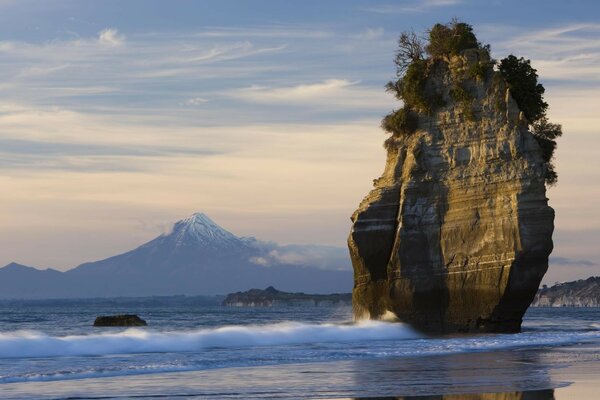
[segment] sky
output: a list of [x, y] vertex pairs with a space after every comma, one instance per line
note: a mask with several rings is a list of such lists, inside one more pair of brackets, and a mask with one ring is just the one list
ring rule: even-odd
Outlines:
[[559, 141], [555, 159], [560, 182], [547, 193], [556, 214], [555, 248], [545, 283], [600, 275], [600, 168], [598, 157], [600, 113], [600, 3], [593, 1], [364, 0], [296, 1], [254, 0], [201, 0], [57, 1], [0, 0], [0, 266], [13, 262], [62, 270], [126, 251], [166, 231], [172, 223], [195, 212], [204, 212], [233, 233], [286, 244], [312, 243], [344, 246], [350, 227], [349, 217], [384, 168], [384, 133], [378, 128], [381, 117], [399, 104], [382, 88], [394, 75], [393, 55], [399, 33], [411, 28], [419, 32], [455, 16], [473, 25], [480, 42], [490, 43], [496, 60], [511, 53], [531, 59], [546, 90], [550, 121], [562, 123], [564, 135]]

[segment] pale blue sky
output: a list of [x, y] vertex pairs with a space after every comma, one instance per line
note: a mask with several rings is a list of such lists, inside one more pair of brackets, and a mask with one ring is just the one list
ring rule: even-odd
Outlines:
[[600, 165], [597, 160], [600, 99], [600, 7], [596, 1], [483, 1], [467, 0], [363, 1], [54, 1], [0, 0], [0, 187], [4, 188], [0, 197], [0, 266], [15, 260], [29, 265], [65, 268], [124, 251], [160, 233], [169, 223], [201, 210], [235, 233], [286, 243], [317, 243], [344, 245], [351, 214], [383, 168], [384, 157], [379, 119], [397, 104], [382, 88], [395, 74], [392, 60], [398, 33], [410, 28], [420, 31], [456, 16], [472, 24], [481, 41], [492, 44], [493, 57], [500, 58], [511, 52], [531, 59], [547, 89], [551, 119], [564, 125], [565, 136], [559, 142], [557, 157], [559, 184], [548, 193], [557, 212], [555, 262], [546, 281], [600, 274], [600, 205]]

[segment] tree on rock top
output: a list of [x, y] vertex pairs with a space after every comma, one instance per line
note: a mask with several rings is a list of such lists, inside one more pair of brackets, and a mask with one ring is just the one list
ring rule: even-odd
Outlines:
[[438, 23], [433, 26], [429, 32], [429, 42], [426, 48], [428, 54], [432, 57], [441, 57], [446, 56], [459, 55], [463, 50], [480, 48], [481, 46], [473, 32], [473, 26], [455, 19], [448, 24], [442, 24]]
[[[398, 41], [398, 49], [394, 58], [397, 79], [387, 83], [386, 90], [403, 102], [403, 107], [395, 110], [383, 118], [381, 127], [393, 137], [398, 137], [414, 133], [418, 126], [420, 115], [433, 113], [445, 104], [441, 94], [426, 89], [430, 72], [438, 61], [448, 61], [451, 57], [464, 55], [467, 50], [474, 50], [478, 53], [477, 61], [463, 77], [454, 82], [450, 94], [454, 101], [462, 107], [465, 116], [473, 122], [474, 116], [472, 105], [473, 98], [463, 84], [470, 79], [481, 80], [493, 73], [496, 64], [490, 57], [490, 46], [480, 44], [471, 25], [454, 18], [449, 24], [436, 23], [426, 34], [426, 40], [421, 38], [413, 31], [406, 31], [401, 34]], [[497, 70], [505, 81], [513, 97], [529, 124], [529, 129], [537, 141], [545, 164], [545, 180], [548, 185], [557, 183], [557, 175], [553, 162], [554, 152], [556, 148], [556, 138], [562, 135], [562, 125], [550, 123], [546, 115], [548, 106], [543, 97], [545, 89], [538, 81], [537, 71], [531, 66], [530, 60], [510, 55], [497, 64]], [[394, 141], [387, 140], [386, 146]]]

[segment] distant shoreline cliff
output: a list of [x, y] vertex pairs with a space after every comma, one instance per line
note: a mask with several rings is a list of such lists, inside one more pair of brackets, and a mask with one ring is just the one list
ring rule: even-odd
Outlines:
[[559, 283], [551, 287], [544, 286], [538, 291], [532, 304], [532, 307], [600, 307], [600, 277], [591, 277], [587, 279], [563, 283]]
[[264, 290], [258, 289], [252, 289], [245, 292], [229, 293], [223, 302], [223, 306], [252, 307], [268, 307], [280, 305], [291, 306], [318, 306], [341, 305], [351, 305], [351, 293], [344, 293], [326, 294], [320, 295], [316, 294], [296, 293], [291, 293], [280, 291], [271, 286]]

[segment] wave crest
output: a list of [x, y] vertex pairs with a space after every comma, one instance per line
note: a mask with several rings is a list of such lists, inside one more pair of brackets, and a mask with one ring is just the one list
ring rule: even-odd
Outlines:
[[361, 321], [353, 324], [311, 324], [291, 322], [263, 325], [239, 326], [239, 325], [179, 332], [163, 332], [134, 328], [116, 333], [109, 333], [55, 337], [34, 331], [21, 331], [0, 333], [0, 358], [34, 358], [65, 356], [94, 356], [114, 354], [152, 353], [173, 352], [188, 352], [211, 348], [267, 346], [336, 342], [352, 342], [411, 339], [422, 337], [405, 324], [374, 321]]

